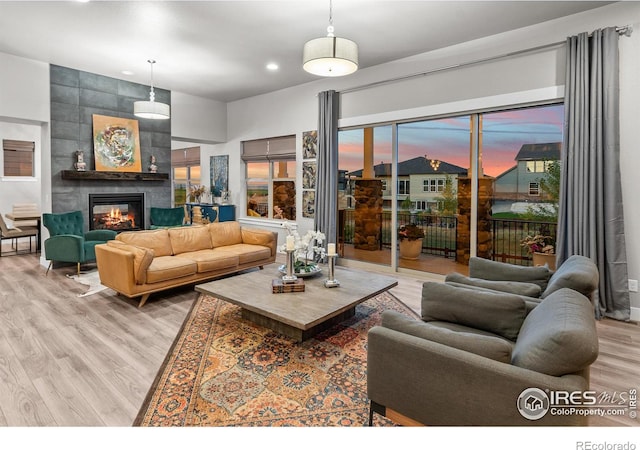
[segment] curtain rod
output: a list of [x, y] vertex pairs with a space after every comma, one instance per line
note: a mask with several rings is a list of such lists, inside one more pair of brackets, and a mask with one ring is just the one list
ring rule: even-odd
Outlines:
[[[532, 53], [556, 47], [559, 47], [566, 44], [566, 40], [553, 43], [507, 53], [500, 55], [483, 58], [433, 69], [423, 72], [388, 79], [346, 89], [340, 91], [341, 94], [354, 92], [410, 79], [429, 75], [454, 69], [502, 59], [528, 53]], [[618, 34], [629, 37], [632, 34], [633, 28], [630, 24], [625, 26], [620, 26], [615, 28]]]

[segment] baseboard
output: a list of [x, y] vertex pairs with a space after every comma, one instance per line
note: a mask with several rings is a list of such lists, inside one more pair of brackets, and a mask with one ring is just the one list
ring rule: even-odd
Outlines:
[[634, 321], [640, 322], [640, 308], [635, 307], [631, 307], [630, 310], [630, 318], [633, 322]]

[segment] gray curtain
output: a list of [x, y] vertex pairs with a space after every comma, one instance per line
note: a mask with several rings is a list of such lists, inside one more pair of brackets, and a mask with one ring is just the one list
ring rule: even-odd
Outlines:
[[590, 36], [586, 33], [568, 37], [565, 89], [565, 116], [558, 226], [557, 253], [557, 263], [561, 263], [574, 253], [586, 256], [595, 261], [600, 273], [599, 287], [595, 297], [596, 318], [609, 317], [621, 320], [630, 320], [630, 302], [627, 287], [627, 267], [619, 161], [619, 127], [618, 34], [613, 27], [596, 31]]
[[337, 193], [338, 171], [338, 128], [339, 94], [335, 90], [319, 92], [318, 140], [317, 159], [317, 174], [315, 204], [315, 214], [314, 227], [325, 234], [328, 242], [337, 243]]

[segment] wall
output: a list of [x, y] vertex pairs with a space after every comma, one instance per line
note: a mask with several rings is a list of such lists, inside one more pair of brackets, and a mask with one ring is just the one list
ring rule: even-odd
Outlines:
[[[155, 181], [149, 182], [131, 181], [65, 180], [61, 178], [61, 171], [73, 169], [76, 150], [83, 150], [87, 168], [92, 170], [96, 167], [93, 152], [93, 114], [97, 114], [138, 120], [141, 151], [142, 171], [147, 172], [151, 155], [155, 155], [159, 173], [170, 173], [171, 120], [137, 119], [133, 114], [133, 101], [148, 99], [149, 87], [138, 84], [68, 68], [51, 65], [51, 187], [52, 209], [53, 213], [77, 210], [83, 211], [86, 230], [89, 222], [88, 205], [88, 194], [108, 192], [117, 193], [145, 193], [145, 213], [146, 227], [149, 226], [149, 206], [171, 207], [171, 196], [170, 181]], [[171, 92], [155, 87], [156, 101], [171, 103]]]
[[[637, 75], [640, 71], [640, 24], [629, 19], [640, 17], [640, 2], [620, 2], [580, 14], [427, 53], [359, 71], [345, 78], [325, 79], [288, 89], [234, 102], [228, 105], [228, 142], [215, 146], [217, 152], [229, 154], [232, 161], [240, 162], [241, 141], [295, 133], [298, 137], [298, 160], [301, 160], [301, 135], [303, 131], [317, 128], [317, 92], [329, 89], [348, 92], [341, 94], [341, 126], [354, 126], [409, 118], [426, 117], [505, 107], [531, 102], [539, 102], [562, 98], [564, 77], [564, 51], [556, 44], [564, 41], [566, 36], [609, 26], [635, 25], [636, 30], [631, 37], [620, 38], [621, 76], [621, 160], [629, 277], [640, 279], [640, 236], [634, 231], [640, 228], [640, 204], [631, 200], [639, 187], [635, 169], [640, 166], [640, 153], [636, 151], [636, 121], [640, 114], [640, 88]], [[350, 89], [387, 79], [425, 72], [444, 67], [452, 68], [435, 74], [361, 90]], [[455, 65], [545, 45], [551, 46], [533, 53], [461, 67]], [[301, 234], [312, 226], [312, 221], [299, 218]], [[640, 295], [631, 293], [632, 306], [640, 309]], [[233, 183], [233, 191], [243, 190], [243, 181], [241, 177]], [[298, 167], [297, 184], [301, 185], [301, 167]], [[301, 205], [298, 197], [298, 212]]]
[[214, 144], [226, 141], [227, 121], [227, 114], [226, 103], [218, 102], [213, 100], [201, 98], [178, 92], [171, 92], [171, 103], [173, 120], [171, 129], [172, 139], [185, 142]]
[[49, 118], [49, 73], [48, 64], [6, 54], [0, 53], [0, 120], [0, 139], [16, 139], [32, 141], [36, 143], [35, 177], [17, 180], [2, 178], [0, 169], [0, 215], [10, 211], [14, 203], [30, 202], [46, 209], [48, 199], [43, 191], [43, 185], [49, 177], [47, 164], [42, 162], [49, 158], [48, 122]]

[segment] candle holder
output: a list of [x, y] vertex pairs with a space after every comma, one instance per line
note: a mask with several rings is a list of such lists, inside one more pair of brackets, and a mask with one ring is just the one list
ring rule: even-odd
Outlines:
[[335, 277], [335, 262], [337, 255], [336, 254], [332, 255], [327, 255], [328, 259], [328, 265], [329, 269], [328, 278], [324, 283], [324, 286], [327, 288], [339, 287], [340, 283]]
[[297, 276], [294, 273], [294, 256], [295, 250], [286, 250], [286, 274], [282, 276], [282, 280], [284, 284], [293, 283], [297, 280]]

